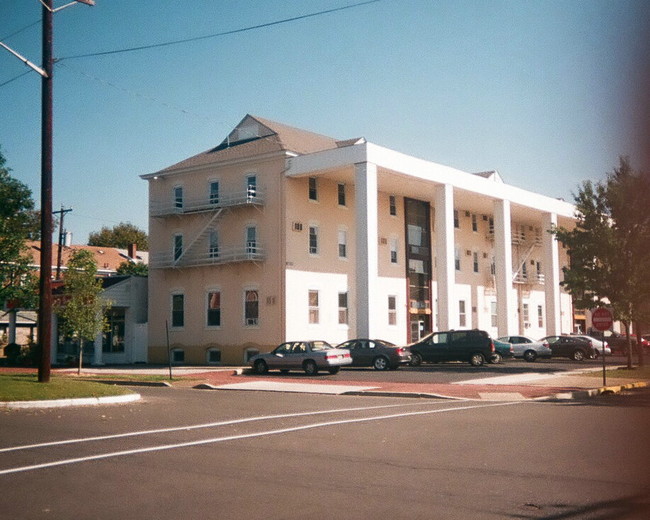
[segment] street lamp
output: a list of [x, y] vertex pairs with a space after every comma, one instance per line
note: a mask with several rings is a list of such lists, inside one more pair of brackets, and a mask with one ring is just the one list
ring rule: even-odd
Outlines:
[[39, 0], [43, 7], [42, 34], [42, 69], [36, 66], [2, 43], [5, 48], [42, 76], [42, 108], [41, 145], [42, 149], [41, 160], [41, 246], [39, 288], [38, 337], [40, 349], [38, 375], [38, 382], [50, 382], [52, 325], [52, 237], [53, 233], [52, 214], [53, 116], [53, 34], [53, 13], [80, 2], [90, 6], [94, 5], [94, 0], [76, 0], [57, 8], [53, 8], [53, 0]]

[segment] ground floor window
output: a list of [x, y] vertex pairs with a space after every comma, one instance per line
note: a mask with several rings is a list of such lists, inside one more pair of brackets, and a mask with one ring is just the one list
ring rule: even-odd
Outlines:
[[490, 301], [491, 319], [491, 326], [493, 327], [497, 327], [498, 325], [497, 312], [497, 303], [496, 301], [492, 301], [491, 303]]
[[397, 296], [391, 295], [388, 298], [388, 325], [396, 325], [397, 323], [396, 297]]
[[171, 326], [179, 328], [184, 326], [184, 294], [173, 294], [172, 297], [172, 307]]
[[120, 353], [125, 351], [125, 308], [111, 308], [106, 312], [107, 326], [107, 330], [103, 335], [102, 351], [106, 353]]
[[537, 309], [538, 319], [538, 325], [540, 328], [544, 326], [543, 309], [542, 305], [538, 305]]
[[311, 324], [319, 324], [319, 292], [316, 290], [309, 290], [308, 295], [309, 322]]
[[219, 349], [215, 348], [211, 348], [207, 350], [207, 363], [210, 364], [221, 364], [221, 352]]
[[207, 327], [217, 327], [221, 325], [221, 314], [220, 291], [212, 291], [207, 293]]
[[259, 294], [257, 290], [245, 290], [245, 326], [255, 326], [259, 324]]
[[461, 327], [465, 327], [466, 325], [466, 303], [464, 300], [460, 300], [459, 303], [459, 326]]
[[249, 359], [256, 355], [259, 354], [259, 350], [254, 348], [247, 348], [244, 352], [244, 362], [248, 364]]
[[172, 363], [179, 364], [181, 364], [185, 362], [185, 351], [182, 349], [176, 348], [171, 351], [171, 359]]

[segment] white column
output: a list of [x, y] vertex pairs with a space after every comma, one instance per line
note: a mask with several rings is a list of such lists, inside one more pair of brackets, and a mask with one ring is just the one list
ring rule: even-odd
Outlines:
[[546, 331], [547, 335], [553, 335], [561, 333], [560, 287], [560, 274], [558, 244], [555, 235], [547, 232], [557, 225], [557, 215], [553, 213], [545, 213], [543, 216], [542, 229], [542, 240], [544, 264], [543, 265], [545, 293]]
[[356, 311], [357, 337], [374, 337], [378, 331], [377, 323], [382, 315], [380, 311], [381, 305], [377, 292], [378, 282], [378, 214], [377, 168], [375, 164], [364, 162], [355, 165], [356, 253]]
[[494, 236], [496, 279], [497, 303], [498, 335], [502, 336], [517, 332], [517, 325], [515, 314], [515, 302], [512, 288], [513, 280], [511, 235], [511, 222], [510, 201], [497, 199], [494, 203]]
[[458, 328], [458, 312], [455, 295], [455, 258], [454, 253], [455, 241], [453, 197], [453, 187], [449, 185], [443, 185], [436, 188], [435, 201], [435, 248], [438, 309], [439, 330], [448, 330]]

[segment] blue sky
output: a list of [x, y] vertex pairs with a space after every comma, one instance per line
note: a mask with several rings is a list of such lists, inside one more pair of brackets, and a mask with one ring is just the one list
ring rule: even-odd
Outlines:
[[[618, 155], [629, 155], [635, 167], [642, 167], [634, 135], [639, 116], [633, 100], [646, 37], [643, 28], [650, 15], [649, 1], [383, 0], [340, 11], [240, 33], [142, 51], [82, 58], [75, 56], [225, 32], [359, 3], [360, 0], [96, 0], [96, 7], [74, 6], [55, 14], [54, 40], [57, 63], [54, 82], [54, 208], [73, 207], [65, 222], [76, 243], [85, 243], [89, 232], [125, 221], [147, 230], [147, 185], [138, 175], [154, 172], [218, 144], [247, 112], [340, 139], [362, 136], [375, 144], [467, 171], [499, 170], [506, 183], [569, 201], [583, 179], [600, 180], [618, 164]], [[40, 77], [32, 72], [0, 87], [0, 145], [14, 176], [31, 186], [37, 204], [40, 196]], [[32, 61], [41, 64], [40, 23], [14, 34], [42, 17], [38, 0], [0, 0], [0, 39]], [[18, 60], [0, 48], [0, 85], [28, 70]]]

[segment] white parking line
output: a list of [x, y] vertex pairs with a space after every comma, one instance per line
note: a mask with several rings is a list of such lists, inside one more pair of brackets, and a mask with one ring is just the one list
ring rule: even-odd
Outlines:
[[133, 449], [62, 460], [1, 470], [0, 475], [4, 475], [36, 470], [97, 460], [180, 448], [252, 438], [268, 436], [305, 430], [339, 425], [384, 420], [403, 417], [469, 410], [473, 409], [520, 404], [520, 402], [499, 402], [501, 403], [481, 404], [441, 409], [399, 413], [388, 415], [325, 422], [253, 433], [211, 438], [194, 441]]

